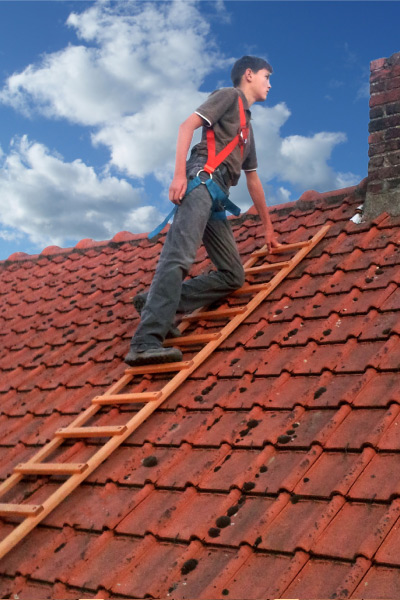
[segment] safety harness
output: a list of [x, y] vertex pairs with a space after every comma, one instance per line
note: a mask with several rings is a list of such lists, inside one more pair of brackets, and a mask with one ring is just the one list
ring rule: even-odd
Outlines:
[[[242, 159], [243, 159], [244, 147], [247, 142], [248, 138], [249, 129], [246, 122], [246, 117], [242, 99], [239, 95], [238, 100], [240, 126], [239, 133], [216, 155], [215, 133], [212, 127], [208, 128], [206, 132], [207, 148], [208, 155], [206, 163], [203, 168], [199, 170], [196, 176], [188, 182], [185, 196], [202, 184], [206, 186], [210, 194], [212, 201], [212, 210], [211, 219], [226, 220], [226, 211], [236, 216], [240, 215], [240, 208], [229, 200], [228, 196], [218, 185], [213, 179], [212, 175], [219, 166], [232, 152], [239, 145]], [[149, 240], [159, 234], [176, 212], [179, 206], [175, 206], [160, 225], [148, 235]], [[209, 178], [203, 181], [200, 177], [201, 172], [208, 174]]]

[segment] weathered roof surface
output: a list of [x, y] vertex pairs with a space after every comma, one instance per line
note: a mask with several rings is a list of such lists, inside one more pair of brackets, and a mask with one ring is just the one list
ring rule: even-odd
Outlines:
[[[271, 210], [274, 224], [284, 244], [307, 239], [326, 223], [333, 224], [325, 238], [227, 341], [83, 484], [0, 562], [0, 596], [25, 599], [111, 597], [232, 598], [385, 598], [396, 597], [400, 584], [400, 486], [397, 475], [400, 464], [400, 387], [397, 380], [400, 363], [400, 220], [383, 214], [372, 222], [357, 224], [350, 221], [362, 199], [364, 186], [320, 195], [309, 191], [300, 201]], [[122, 360], [138, 320], [130, 299], [150, 283], [164, 236], [153, 245], [143, 237], [120, 233], [109, 243], [85, 241], [70, 249], [47, 248], [40, 256], [13, 255], [0, 265], [0, 407], [0, 477], [5, 478], [16, 464], [24, 461], [125, 372]], [[251, 211], [233, 226], [243, 259], [264, 241], [260, 225]], [[55, 485], [49, 480], [31, 478], [18, 489], [17, 501], [39, 504]], [[64, 444], [64, 460], [83, 462], [97, 440]], [[136, 407], [104, 408], [103, 424], [121, 424]], [[202, 249], [192, 274], [210, 267]], [[5, 520], [0, 523], [0, 535], [5, 535], [11, 527]], [[147, 467], [144, 458], [157, 457]]]

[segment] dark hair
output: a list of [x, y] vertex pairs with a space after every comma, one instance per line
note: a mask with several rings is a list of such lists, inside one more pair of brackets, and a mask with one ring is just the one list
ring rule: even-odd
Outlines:
[[255, 74], [262, 69], [267, 69], [270, 73], [274, 72], [271, 66], [267, 61], [262, 58], [251, 56], [246, 55], [239, 59], [235, 62], [231, 71], [231, 79], [235, 87], [239, 85], [241, 81], [243, 75], [249, 67]]

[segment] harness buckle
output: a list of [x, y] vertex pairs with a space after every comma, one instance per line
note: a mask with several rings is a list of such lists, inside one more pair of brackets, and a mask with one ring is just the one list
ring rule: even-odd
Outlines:
[[[207, 173], [209, 175], [209, 179], [213, 180], [212, 179], [212, 175], [213, 174], [209, 173], [203, 169], [200, 169], [197, 173], [196, 177], [199, 177], [199, 174], [203, 172]], [[208, 180], [207, 178], [205, 181], [202, 181], [200, 178], [201, 184], [205, 185]]]
[[243, 145], [247, 144], [248, 140], [247, 138], [248, 136], [248, 132], [247, 127], [245, 128], [241, 128], [239, 134], [240, 140], [240, 144]]

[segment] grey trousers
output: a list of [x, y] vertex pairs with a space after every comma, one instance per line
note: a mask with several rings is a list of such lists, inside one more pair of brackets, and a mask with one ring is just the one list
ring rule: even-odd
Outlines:
[[[205, 185], [200, 185], [184, 198], [176, 213], [172, 224], [169, 230], [141, 316], [141, 321], [131, 341], [131, 347], [138, 351], [160, 346], [174, 320], [176, 312], [188, 312], [222, 298], [243, 285], [244, 281], [244, 272], [240, 257], [233, 235], [230, 224], [227, 220], [210, 220], [212, 201]], [[217, 270], [184, 281], [194, 260], [202, 241], [209, 256]], [[218, 177], [213, 178], [219, 183]]]

